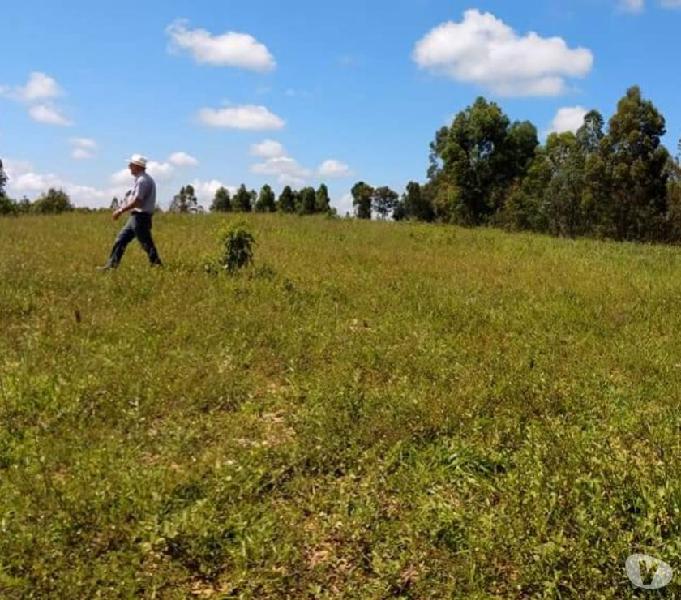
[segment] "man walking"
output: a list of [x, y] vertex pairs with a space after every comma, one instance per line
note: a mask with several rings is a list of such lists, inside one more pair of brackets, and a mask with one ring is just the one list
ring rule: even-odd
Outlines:
[[135, 154], [131, 157], [128, 165], [131, 173], [136, 178], [133, 190], [126, 195], [126, 200], [123, 205], [113, 213], [113, 219], [117, 220], [124, 212], [132, 211], [126, 224], [119, 233], [112, 248], [110, 256], [105, 266], [99, 269], [104, 270], [117, 268], [129, 243], [136, 237], [147, 255], [151, 264], [161, 266], [161, 262], [151, 234], [153, 213], [156, 205], [156, 186], [154, 180], [146, 173], [147, 159], [139, 154]]

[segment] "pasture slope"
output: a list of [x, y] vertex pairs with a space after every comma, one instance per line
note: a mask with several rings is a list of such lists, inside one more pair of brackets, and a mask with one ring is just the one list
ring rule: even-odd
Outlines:
[[[140, 249], [132, 244], [119, 272], [98, 274], [118, 226], [106, 215], [71, 215], [0, 220], [0, 598], [19, 598], [395, 598], [412, 599], [639, 598], [623, 571], [627, 555], [648, 552], [681, 570], [681, 252], [678, 248], [568, 240], [452, 227], [258, 215], [243, 217], [257, 240], [255, 267], [234, 277], [205, 273], [203, 262], [218, 251], [218, 232], [235, 216], [158, 216], [154, 229], [166, 269], [150, 270]], [[654, 597], [681, 597], [681, 572], [671, 585]]]

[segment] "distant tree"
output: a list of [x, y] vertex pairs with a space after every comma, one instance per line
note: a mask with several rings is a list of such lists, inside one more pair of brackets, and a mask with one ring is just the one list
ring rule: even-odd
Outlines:
[[275, 195], [272, 189], [269, 185], [265, 184], [262, 188], [255, 204], [255, 212], [276, 212], [276, 204]]
[[316, 193], [313, 187], [305, 187], [300, 190], [297, 205], [299, 214], [306, 215], [314, 214], [316, 210]]
[[456, 187], [456, 220], [464, 224], [478, 224], [488, 222], [494, 213], [501, 208], [513, 182], [524, 176], [534, 155], [534, 151], [538, 144], [536, 128], [529, 122], [511, 123], [498, 105], [479, 97], [474, 104], [458, 114], [449, 128], [442, 128], [436, 134], [435, 140], [431, 145], [431, 163], [429, 175], [435, 194], [442, 178]]
[[290, 186], [285, 186], [280, 195], [277, 203], [277, 207], [280, 212], [287, 213], [291, 213], [295, 212], [296, 206], [296, 200], [295, 195]]
[[375, 189], [373, 197], [374, 209], [381, 219], [386, 219], [394, 210], [398, 202], [399, 196], [395, 191], [386, 186], [382, 186]]
[[115, 196], [114, 196], [111, 202], [109, 207], [111, 211], [114, 211], [118, 209], [120, 205], [120, 203], [117, 197]]
[[406, 187], [406, 191], [403, 197], [403, 201], [406, 215], [417, 220], [428, 222], [433, 220], [435, 216], [434, 210], [428, 197], [424, 192], [423, 187], [418, 182], [410, 181]]
[[601, 160], [599, 177], [608, 187], [608, 200], [602, 199], [604, 203], [599, 207], [600, 225], [605, 234], [619, 240], [630, 239], [642, 240], [659, 238], [661, 225], [667, 210], [667, 183], [669, 175], [667, 168], [670, 155], [660, 141], [666, 130], [665, 119], [651, 101], [644, 100], [639, 87], [633, 86], [619, 102], [615, 115], [610, 119], [608, 131], [600, 145]]
[[244, 184], [242, 184], [233, 198], [233, 202], [234, 210], [244, 212], [251, 212], [252, 208], [253, 198], [256, 192], [249, 191]]
[[374, 193], [374, 188], [364, 182], [358, 182], [352, 187], [351, 194], [353, 198], [353, 206], [355, 207], [356, 215], [359, 219], [371, 219], [371, 211]]
[[549, 134], [546, 145], [546, 155], [550, 175], [547, 186], [544, 191], [544, 204], [547, 209], [547, 214], [550, 232], [556, 235], [571, 237], [584, 233], [584, 211], [582, 202], [584, 190], [584, 166], [585, 156], [580, 150], [577, 137], [571, 132]]
[[0, 198], [6, 198], [6, 184], [8, 179], [6, 173], [4, 169], [2, 160], [0, 160]]
[[230, 194], [228, 190], [222, 186], [216, 190], [215, 195], [210, 208], [210, 212], [228, 212], [232, 210]]
[[321, 184], [317, 190], [315, 202], [316, 208], [315, 207], [316, 212], [321, 213], [330, 213], [330, 200], [328, 188], [325, 184]]
[[22, 214], [28, 214], [32, 209], [32, 205], [29, 199], [24, 195], [21, 200], [16, 203], [17, 213]]
[[180, 213], [194, 212], [198, 210], [198, 202], [195, 194], [195, 190], [192, 185], [188, 185], [182, 187], [178, 194], [174, 196], [169, 208], [169, 212]]
[[47, 193], [40, 196], [32, 205], [32, 211], [41, 214], [59, 214], [65, 212], [73, 211], [74, 207], [67, 193], [60, 189], [50, 188]]
[[401, 221], [407, 219], [408, 216], [404, 200], [404, 195], [402, 198], [398, 199], [392, 214], [393, 221]]

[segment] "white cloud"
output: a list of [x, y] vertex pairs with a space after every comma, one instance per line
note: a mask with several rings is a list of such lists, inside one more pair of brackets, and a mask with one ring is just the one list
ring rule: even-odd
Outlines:
[[176, 166], [181, 167], [197, 166], [199, 164], [198, 160], [194, 157], [185, 152], [176, 152], [171, 154], [168, 160], [170, 163]]
[[552, 122], [549, 132], [552, 133], [560, 133], [569, 131], [575, 133], [584, 123], [584, 118], [588, 111], [583, 106], [576, 106], [574, 107], [565, 107], [558, 110]]
[[342, 178], [351, 176], [352, 173], [348, 165], [338, 160], [329, 159], [323, 162], [318, 169], [318, 173], [321, 177], [336, 178]]
[[225, 188], [232, 194], [236, 193], [238, 187], [227, 185], [216, 179], [205, 181], [194, 179], [191, 184], [194, 187], [197, 199], [204, 204], [207, 209], [214, 197], [217, 190], [221, 187]]
[[83, 148], [77, 147], [72, 150], [72, 157], [77, 160], [83, 160], [92, 158], [94, 155], [89, 151]]
[[86, 138], [71, 138], [70, 142], [75, 146], [88, 149], [95, 149], [97, 145], [94, 139]]
[[446, 22], [436, 27], [417, 43], [413, 52], [413, 59], [421, 68], [450, 77], [458, 81], [477, 84], [499, 94], [509, 96], [534, 96], [557, 95], [565, 91], [567, 77], [583, 77], [589, 73], [593, 64], [593, 56], [590, 50], [582, 48], [570, 49], [561, 37], [543, 38], [533, 32], [521, 37], [510, 27], [490, 13], [482, 13], [474, 9], [466, 11], [461, 22]]
[[118, 186], [131, 185], [133, 180], [132, 176], [128, 168], [124, 168], [111, 175], [111, 181], [113, 184]]
[[32, 72], [29, 76], [28, 80], [25, 86], [19, 86], [12, 88], [5, 86], [0, 87], [0, 94], [15, 100], [28, 103], [43, 100], [51, 99], [61, 95], [62, 91], [55, 79], [41, 72]]
[[642, 12], [644, 8], [645, 4], [644, 0], [619, 0], [619, 7], [625, 11], [635, 13]]
[[218, 66], [237, 67], [257, 71], [272, 71], [276, 66], [275, 60], [265, 45], [259, 42], [252, 36], [248, 34], [233, 32], [227, 32], [220, 35], [214, 35], [203, 29], [188, 29], [185, 21], [180, 20], [173, 23], [166, 29], [166, 33], [170, 36], [172, 49], [188, 51], [198, 63]]
[[285, 151], [283, 145], [275, 140], [267, 139], [258, 144], [253, 144], [251, 147], [251, 153], [252, 155], [264, 158], [275, 158], [285, 156]]
[[6, 86], [0, 86], [0, 96], [29, 105], [28, 112], [32, 120], [41, 123], [62, 126], [69, 126], [73, 124], [49, 101], [63, 93], [55, 79], [41, 72], [31, 72], [25, 86], [18, 86], [13, 88]]
[[347, 212], [351, 215], [355, 214], [354, 213], [354, 209], [352, 193], [348, 192], [341, 197], [338, 201], [331, 201], [332, 206], [336, 209], [339, 216], [345, 216]]
[[89, 138], [71, 138], [69, 141], [73, 147], [72, 152], [72, 157], [77, 160], [91, 159], [94, 155], [94, 150], [96, 149], [97, 145], [95, 141]]
[[29, 116], [35, 121], [41, 123], [60, 126], [71, 126], [73, 123], [66, 118], [56, 107], [45, 104], [41, 104], [30, 107], [29, 112]]
[[9, 178], [8, 189], [9, 195], [18, 198], [25, 195], [36, 197], [51, 188], [64, 190], [70, 197], [75, 206], [108, 206], [112, 198], [116, 195], [122, 198], [122, 190], [115, 187], [107, 189], [99, 189], [89, 186], [76, 184], [64, 179], [53, 173], [37, 173], [30, 163], [8, 160], [4, 164]]
[[166, 180], [171, 179], [173, 175], [175, 170], [173, 165], [169, 162], [165, 162], [149, 161], [147, 165], [147, 172], [155, 179], [162, 180]]
[[204, 124], [213, 127], [231, 128], [245, 130], [271, 130], [280, 129], [285, 126], [285, 122], [279, 117], [271, 112], [264, 106], [248, 105], [229, 107], [218, 109], [204, 108], [199, 111], [199, 120]]
[[268, 159], [262, 163], [256, 164], [251, 167], [251, 171], [256, 174], [263, 175], [276, 176], [279, 183], [285, 185], [303, 185], [312, 174], [310, 170], [302, 166], [294, 159], [288, 156], [279, 156]]

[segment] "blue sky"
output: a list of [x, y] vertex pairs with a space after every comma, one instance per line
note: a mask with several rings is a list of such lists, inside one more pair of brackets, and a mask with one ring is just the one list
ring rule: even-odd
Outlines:
[[34, 197], [51, 184], [65, 188], [79, 205], [102, 206], [130, 186], [129, 176], [122, 172], [128, 156], [138, 151], [151, 159], [163, 206], [182, 184], [193, 183], [206, 207], [217, 185], [258, 187], [269, 182], [278, 191], [288, 182], [295, 186], [329, 184], [334, 204], [344, 213], [349, 207], [347, 194], [355, 181], [362, 179], [374, 185], [389, 185], [401, 192], [408, 180], [425, 180], [429, 145], [435, 131], [481, 94], [500, 103], [511, 119], [530, 119], [542, 133], [575, 127], [584, 109], [598, 108], [608, 119], [627, 87], [636, 83], [667, 117], [667, 144], [674, 153], [681, 130], [677, 40], [681, 16], [680, 0], [547, 0], [543, 2], [412, 0], [347, 0], [337, 3], [303, 0], [228, 0], [194, 3], [171, 1], [99, 3], [70, 0], [63, 2], [27, 0], [2, 6], [3, 34], [0, 39], [0, 154], [9, 170], [11, 195]]

